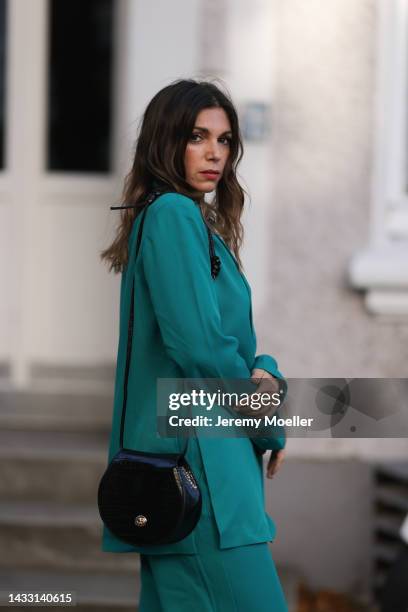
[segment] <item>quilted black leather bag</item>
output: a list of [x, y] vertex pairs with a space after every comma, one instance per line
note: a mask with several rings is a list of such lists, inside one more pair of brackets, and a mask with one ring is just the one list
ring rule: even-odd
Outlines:
[[[120, 436], [120, 449], [113, 457], [100, 480], [98, 488], [98, 506], [100, 517], [107, 528], [119, 539], [134, 546], [156, 546], [169, 544], [182, 540], [194, 529], [201, 515], [202, 501], [200, 490], [185, 456], [188, 444], [188, 437], [181, 453], [162, 453], [144, 452], [123, 448], [123, 439], [126, 409], [127, 389], [132, 341], [135, 285], [133, 280], [129, 325]], [[155, 190], [148, 198], [143, 210], [136, 246], [136, 258], [139, 251], [145, 215], [148, 207], [164, 190]], [[220, 260], [215, 254], [211, 233], [207, 225], [212, 278], [216, 277], [220, 269]], [[127, 205], [113, 208], [128, 208], [134, 205]]]

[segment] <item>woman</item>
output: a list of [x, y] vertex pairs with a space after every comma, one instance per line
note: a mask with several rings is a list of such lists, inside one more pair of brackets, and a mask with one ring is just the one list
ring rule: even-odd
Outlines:
[[[101, 255], [116, 272], [122, 272], [120, 314], [120, 328], [109, 461], [118, 449], [132, 279], [136, 280], [133, 340], [129, 376], [124, 447], [151, 452], [180, 452], [179, 439], [157, 437], [156, 414], [156, 382], [158, 378], [282, 379], [274, 357], [256, 354], [256, 337], [252, 319], [251, 290], [242, 270], [239, 252], [243, 232], [240, 220], [244, 203], [244, 193], [236, 177], [236, 166], [243, 156], [237, 114], [231, 101], [214, 83], [191, 80], [178, 80], [158, 92], [148, 105], [143, 117], [132, 168], [125, 182], [124, 201], [136, 207], [123, 209], [116, 239]], [[220, 438], [198, 437], [190, 439], [186, 456], [201, 490], [204, 505], [200, 519], [190, 536], [168, 546], [135, 547], [120, 541], [104, 526], [102, 550], [109, 552], [138, 552], [141, 556], [141, 581], [140, 612], [167, 612], [200, 611], [285, 612], [287, 606], [267, 543], [275, 538], [275, 525], [264, 509], [263, 470], [262, 454], [268, 449], [273, 450], [267, 469], [268, 477], [272, 477], [283, 459], [285, 438], [273, 436], [264, 438]], [[146, 212], [140, 249], [135, 262], [135, 246], [142, 210], [148, 195], [155, 187], [170, 191], [156, 199]], [[207, 226], [212, 229], [215, 251], [221, 262], [220, 272], [214, 280], [210, 273]], [[205, 202], [204, 194], [215, 192], [212, 203]]]

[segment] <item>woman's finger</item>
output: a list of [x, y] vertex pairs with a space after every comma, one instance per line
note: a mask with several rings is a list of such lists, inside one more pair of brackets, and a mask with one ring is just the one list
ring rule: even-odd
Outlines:
[[273, 478], [274, 474], [276, 474], [279, 469], [281, 464], [283, 461], [285, 456], [285, 452], [284, 449], [279, 450], [276, 454], [272, 453], [268, 463], [267, 470], [267, 477], [269, 478]]

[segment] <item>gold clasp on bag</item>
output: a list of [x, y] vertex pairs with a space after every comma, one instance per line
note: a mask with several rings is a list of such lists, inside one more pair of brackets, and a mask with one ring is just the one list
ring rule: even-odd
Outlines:
[[143, 515], [139, 515], [135, 518], [134, 522], [137, 527], [145, 527], [147, 523], [147, 518]]

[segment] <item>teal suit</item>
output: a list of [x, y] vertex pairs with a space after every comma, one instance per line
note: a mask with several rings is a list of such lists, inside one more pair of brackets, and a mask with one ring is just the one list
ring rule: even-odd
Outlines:
[[[282, 379], [275, 359], [268, 355], [256, 355], [256, 336], [252, 320], [251, 289], [245, 277], [237, 268], [235, 259], [225, 243], [219, 236], [214, 235], [215, 250], [222, 263], [220, 275], [215, 279], [211, 278], [207, 231], [198, 205], [191, 199], [176, 193], [160, 195], [150, 206], [146, 214], [140, 250], [135, 264], [135, 249], [141, 214], [134, 222], [129, 241], [129, 262], [122, 275], [120, 306], [120, 327], [109, 460], [119, 450], [119, 436], [132, 279], [135, 275], [135, 305], [133, 339], [128, 391], [124, 447], [153, 452], [180, 452], [180, 440], [173, 438], [158, 438], [156, 422], [156, 378], [232, 378], [249, 379], [253, 368], [262, 368]], [[265, 512], [262, 463], [262, 453], [267, 449], [284, 448], [285, 442], [284, 434], [279, 438], [197, 438], [217, 528], [220, 550], [270, 541], [275, 538], [275, 526], [271, 517]], [[102, 550], [108, 552], [135, 552], [149, 554], [200, 553], [194, 531], [182, 541], [159, 547], [135, 547], [120, 541], [103, 525]], [[190, 455], [192, 472], [200, 470], [197, 452]]]

